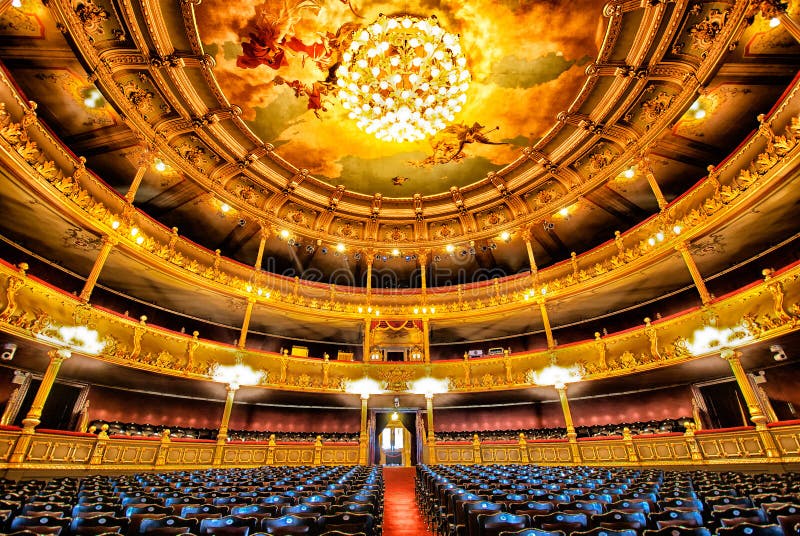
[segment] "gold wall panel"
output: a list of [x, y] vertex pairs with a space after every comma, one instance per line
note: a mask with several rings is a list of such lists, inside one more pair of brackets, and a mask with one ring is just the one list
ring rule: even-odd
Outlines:
[[579, 443], [579, 447], [582, 458], [584, 462], [604, 462], [611, 463], [623, 461], [628, 461], [627, 451], [624, 444], [616, 444], [609, 442], [591, 442], [589, 443]]
[[678, 440], [663, 440], [641, 441], [634, 441], [634, 445], [638, 456], [641, 461], [645, 461], [664, 462], [680, 460], [691, 460], [691, 454], [684, 440], [680, 439]]
[[43, 435], [35, 437], [31, 442], [26, 459], [29, 461], [51, 463], [88, 463], [95, 441], [90, 439], [83, 440], [75, 438], [54, 438]]
[[7, 462], [12, 452], [17, 441], [18, 434], [14, 433], [0, 432], [0, 462]]
[[280, 446], [275, 448], [275, 455], [274, 460], [276, 465], [308, 465], [313, 464], [314, 458], [314, 449], [312, 445], [306, 448], [296, 447]]
[[331, 448], [327, 450], [323, 450], [321, 454], [321, 463], [328, 465], [356, 465], [358, 462], [359, 448], [357, 445], [352, 447], [341, 447]]
[[796, 428], [790, 430], [774, 429], [771, 430], [779, 449], [780, 454], [783, 456], [800, 456], [800, 434]]
[[544, 445], [537, 444], [533, 446], [529, 444], [528, 447], [529, 459], [531, 463], [547, 462], [552, 463], [568, 463], [572, 461], [572, 455], [568, 444]]
[[749, 433], [738, 433], [721, 437], [709, 437], [705, 434], [696, 439], [705, 459], [744, 459], [756, 457], [764, 457], [765, 453], [763, 445], [756, 432]]
[[481, 452], [482, 463], [521, 463], [522, 457], [518, 445], [510, 445], [506, 446], [482, 446]]
[[201, 464], [210, 464], [213, 460], [214, 451], [215, 445], [211, 444], [212, 445], [198, 446], [171, 445], [168, 449], [165, 459], [166, 463], [171, 465], [182, 464], [196, 465]]
[[267, 446], [250, 447], [244, 446], [231, 446], [229, 445], [225, 447], [223, 455], [223, 463], [235, 465], [248, 465], [252, 464], [257, 465], [262, 465], [266, 464], [268, 450]]
[[435, 459], [437, 464], [469, 464], [475, 461], [473, 449], [471, 445], [467, 446], [456, 446], [442, 447], [438, 446], [434, 449], [436, 454]]
[[107, 446], [102, 459], [102, 463], [107, 464], [151, 465], [155, 463], [160, 444], [156, 442], [150, 442], [150, 444], [141, 445], [133, 444], [129, 441], [123, 440], [111, 440]]

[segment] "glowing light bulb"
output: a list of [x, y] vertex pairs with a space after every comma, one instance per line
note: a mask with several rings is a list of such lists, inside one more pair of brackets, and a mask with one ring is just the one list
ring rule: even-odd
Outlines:
[[223, 203], [220, 207], [220, 210], [224, 213], [226, 213], [230, 211], [231, 207], [227, 203]]
[[447, 244], [445, 248], [445, 249], [448, 253], [452, 253], [453, 252], [455, 248], [454, 245], [450, 244]]
[[770, 19], [769, 24], [770, 27], [773, 28], [777, 27], [781, 22], [779, 18], [775, 17], [774, 17]]

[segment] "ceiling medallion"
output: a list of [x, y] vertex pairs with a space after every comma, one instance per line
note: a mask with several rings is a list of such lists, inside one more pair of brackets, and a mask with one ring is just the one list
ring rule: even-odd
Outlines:
[[356, 31], [350, 46], [342, 57], [342, 63], [336, 71], [339, 99], [359, 128], [383, 141], [410, 142], [428, 138], [445, 128], [462, 108], [471, 77], [457, 35], [446, 32], [439, 24], [435, 16], [424, 18], [406, 15], [388, 16], [381, 14], [376, 21]]

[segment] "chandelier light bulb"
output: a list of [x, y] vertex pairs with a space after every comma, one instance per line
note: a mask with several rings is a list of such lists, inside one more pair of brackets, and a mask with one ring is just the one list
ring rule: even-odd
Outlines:
[[356, 32], [348, 51], [342, 55], [342, 64], [336, 71], [339, 100], [360, 129], [381, 140], [397, 142], [410, 142], [422, 140], [445, 128], [447, 123], [452, 122], [464, 103], [471, 78], [457, 36], [444, 31], [434, 16], [426, 19], [410, 16], [389, 16], [381, 15], [375, 22]]

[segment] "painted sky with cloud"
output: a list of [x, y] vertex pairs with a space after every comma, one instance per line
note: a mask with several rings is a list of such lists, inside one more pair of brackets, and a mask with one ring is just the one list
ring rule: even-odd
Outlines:
[[[353, 10], [340, 0], [287, 0], [250, 4], [218, 0], [204, 0], [196, 9], [200, 36], [207, 50], [216, 60], [215, 75], [229, 100], [243, 108], [245, 120], [256, 134], [276, 145], [279, 154], [297, 166], [307, 168], [320, 179], [368, 194], [378, 192], [394, 197], [442, 192], [452, 185], [462, 186], [483, 178], [488, 171], [499, 169], [519, 154], [520, 148], [536, 140], [552, 125], [558, 112], [567, 108], [585, 80], [584, 68], [596, 55], [603, 28], [602, 7], [605, 0], [535, 1], [525, 0], [429, 1], [389, 2], [353, 0]], [[507, 142], [503, 145], [468, 144], [465, 148], [466, 157], [459, 162], [422, 168], [410, 164], [432, 153], [430, 142], [400, 143], [381, 142], [359, 130], [334, 98], [326, 99], [326, 109], [317, 118], [287, 85], [273, 85], [276, 75], [310, 84], [325, 77], [326, 73], [297, 53], [287, 55], [288, 66], [276, 70], [264, 65], [251, 69], [237, 67], [236, 59], [259, 17], [278, 20], [305, 44], [315, 43], [327, 32], [334, 32], [345, 22], [369, 23], [381, 13], [392, 14], [436, 15], [446, 30], [459, 34], [473, 80], [467, 94], [468, 101], [454, 122], [472, 125], [475, 121], [486, 126], [492, 140]], [[393, 186], [391, 179], [396, 176], [409, 177], [402, 186]]]

